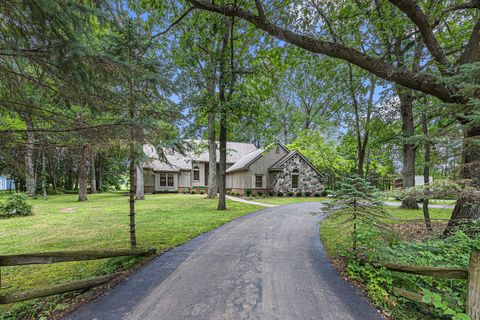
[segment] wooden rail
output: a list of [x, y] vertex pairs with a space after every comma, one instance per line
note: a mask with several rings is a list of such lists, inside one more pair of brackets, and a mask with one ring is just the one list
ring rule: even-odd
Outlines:
[[92, 260], [125, 256], [138, 256], [154, 254], [157, 250], [153, 249], [145, 249], [141, 250], [133, 249], [119, 249], [117, 250], [91, 250], [75, 251], [53, 252], [38, 253], [32, 254], [8, 255], [0, 256], [0, 266], [12, 266], [36, 264], [49, 264], [62, 262], [77, 261]]
[[445, 268], [429, 267], [424, 267], [404, 265], [400, 264], [386, 263], [374, 263], [372, 264], [382, 266], [391, 271], [413, 274], [426, 276], [430, 276], [438, 278], [453, 279], [468, 279], [468, 270], [466, 269]]
[[[393, 271], [440, 278], [453, 279], [468, 279], [466, 311], [472, 320], [480, 320], [480, 252], [474, 249], [470, 256], [469, 269], [456, 269], [444, 268], [424, 267], [387, 263], [380, 263], [376, 262], [372, 265], [385, 267], [387, 269]], [[394, 294], [411, 300], [417, 302], [422, 302], [422, 295], [406, 290], [400, 288], [394, 287], [393, 292]]]
[[56, 285], [46, 288], [38, 289], [30, 291], [19, 293], [8, 294], [0, 296], [0, 304], [6, 304], [48, 296], [61, 293], [65, 293], [77, 290], [90, 288], [106, 283], [118, 275], [116, 274], [108, 275], [89, 279], [76, 281], [64, 284]]
[[[50, 264], [62, 262], [91, 260], [127, 256], [138, 256], [151, 255], [156, 253], [156, 249], [120, 249], [116, 250], [90, 250], [78, 251], [50, 252], [29, 254], [11, 255], [0, 256], [0, 266], [14, 266], [34, 264]], [[0, 295], [0, 304], [6, 304], [63, 293], [69, 292], [77, 290], [91, 288], [106, 283], [118, 275], [115, 274], [104, 276], [57, 285], [45, 288], [37, 289], [25, 292]], [[0, 274], [0, 288], [1, 286], [1, 272]]]

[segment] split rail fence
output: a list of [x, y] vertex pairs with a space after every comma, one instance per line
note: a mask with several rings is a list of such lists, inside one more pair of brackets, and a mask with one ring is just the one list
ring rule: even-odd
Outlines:
[[[371, 263], [375, 266], [383, 267], [390, 271], [406, 273], [424, 276], [428, 276], [447, 279], [462, 279], [467, 280], [467, 291], [466, 312], [472, 320], [480, 320], [480, 251], [474, 249], [470, 255], [469, 268], [467, 269], [443, 268], [414, 266], [389, 263], [381, 263], [377, 262]], [[394, 294], [422, 304], [423, 295], [395, 287], [394, 286], [393, 291]]]
[[[98, 250], [76, 251], [54, 252], [13, 255], [6, 255], [0, 256], [0, 267], [39, 264], [50, 264], [64, 262], [93, 260], [118, 257], [127, 256], [143, 256], [155, 254], [156, 249], [120, 249], [118, 250]], [[6, 304], [63, 293], [90, 288], [104, 284], [119, 275], [117, 273], [108, 275], [51, 286], [46, 288], [36, 289], [30, 291], [0, 295], [0, 304]], [[2, 283], [0, 274], [0, 289]]]

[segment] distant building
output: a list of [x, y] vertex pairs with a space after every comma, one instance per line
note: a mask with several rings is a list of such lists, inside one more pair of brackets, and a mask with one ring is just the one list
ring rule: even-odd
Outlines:
[[14, 180], [10, 175], [0, 175], [0, 191], [10, 190], [14, 190], [15, 189], [15, 185]]
[[[416, 175], [415, 178], [415, 186], [419, 186], [424, 185], [424, 176], [422, 175]], [[402, 178], [401, 178], [394, 180], [394, 187], [397, 188], [402, 188], [403, 186], [403, 182]], [[429, 178], [429, 182], [430, 184], [433, 183], [433, 178], [431, 175]]]

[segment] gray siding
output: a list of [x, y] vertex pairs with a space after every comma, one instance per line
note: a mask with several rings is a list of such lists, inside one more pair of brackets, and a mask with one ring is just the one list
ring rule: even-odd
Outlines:
[[253, 177], [258, 174], [264, 175], [265, 183], [266, 185], [262, 188], [270, 188], [272, 182], [269, 173], [268, 169], [286, 155], [288, 153], [281, 147], [278, 148], [278, 154], [277, 149], [274, 147], [250, 165], [250, 169], [246, 173], [246, 184], [245, 188], [256, 188], [253, 184]]

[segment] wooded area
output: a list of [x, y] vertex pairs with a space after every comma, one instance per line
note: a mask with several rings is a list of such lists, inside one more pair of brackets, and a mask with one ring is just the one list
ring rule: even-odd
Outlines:
[[[125, 209], [131, 248], [137, 247], [135, 202], [144, 200], [143, 164], [149, 159], [143, 148], [146, 144], [153, 146], [162, 161], [166, 153], [192, 151], [190, 141], [200, 139], [207, 141], [209, 153], [208, 198], [218, 198], [218, 210], [226, 210], [227, 141], [248, 142], [265, 148], [280, 143], [302, 152], [324, 177], [325, 194], [353, 210], [355, 219], [375, 214], [380, 206], [367, 196], [368, 207], [358, 207], [357, 196], [339, 191], [341, 183], [354, 176], [383, 192], [384, 199], [401, 200], [403, 209], [418, 210], [421, 201], [426, 231], [432, 235], [431, 199], [456, 200], [442, 237], [448, 238], [461, 231], [472, 238], [478, 237], [480, 207], [480, 1], [418, 1], [410, 0], [346, 1], [289, 0], [281, 2], [270, 0], [175, 0], [107, 1], [14, 0], [0, 2], [0, 78], [0, 176], [13, 180], [14, 187], [4, 193], [25, 193], [0, 208], [16, 215], [29, 215], [28, 198], [67, 193], [78, 194], [78, 201], [88, 201], [89, 195], [110, 190], [128, 190], [129, 204]], [[416, 186], [415, 176], [423, 176], [423, 184]]]

